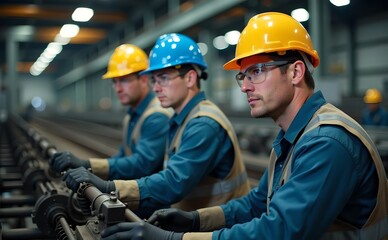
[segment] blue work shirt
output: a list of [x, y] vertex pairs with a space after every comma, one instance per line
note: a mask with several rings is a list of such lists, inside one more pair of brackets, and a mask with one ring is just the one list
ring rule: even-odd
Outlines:
[[380, 106], [374, 111], [369, 110], [371, 109], [366, 108], [363, 110], [361, 118], [361, 123], [362, 125], [377, 126], [388, 126], [388, 112]]
[[[213, 233], [213, 239], [242, 239], [246, 240], [255, 239], [318, 239], [330, 226], [337, 217], [360, 228], [365, 223], [376, 203], [378, 180], [375, 165], [366, 148], [356, 137], [348, 132], [342, 127], [330, 125], [321, 125], [305, 134], [298, 140], [304, 129], [315, 112], [326, 102], [321, 92], [317, 92], [309, 98], [300, 110], [290, 126], [287, 132], [280, 131], [273, 144], [274, 149], [278, 157], [275, 167], [273, 188], [274, 192], [271, 197], [268, 215], [266, 211], [266, 207], [268, 184], [268, 174], [267, 169], [259, 182], [259, 187], [253, 189], [249, 194], [239, 199], [233, 200], [222, 206], [226, 220], [226, 228]], [[283, 186], [279, 182], [284, 162], [292, 145], [295, 145], [292, 158], [292, 171], [289, 179]]]
[[[210, 175], [222, 179], [229, 173], [232, 167], [234, 159], [234, 149], [231, 141], [226, 131], [214, 120], [208, 117], [197, 117], [188, 122], [183, 132], [181, 142], [178, 151], [169, 153], [169, 158], [165, 169], [155, 174], [137, 180], [140, 193], [140, 204], [139, 209], [150, 208], [156, 209], [168, 206], [181, 200], [196, 187], [205, 176]], [[206, 99], [204, 92], [201, 92], [192, 98], [179, 114], [175, 114], [170, 120], [170, 130], [169, 138], [171, 142], [176, 133], [177, 129], [182, 125], [185, 119], [193, 108], [202, 101]]]
[[[150, 175], [162, 169], [166, 144], [168, 134], [169, 124], [168, 126], [169, 117], [160, 112], [155, 112], [146, 118], [142, 125], [140, 130], [141, 136], [138, 142], [133, 143], [128, 139], [132, 153], [130, 156], [126, 156], [123, 144], [120, 148], [119, 152], [116, 156], [112, 156], [109, 160], [109, 179], [122, 179], [124, 180], [137, 179], [141, 177]], [[150, 92], [142, 102], [134, 109], [129, 108], [128, 113], [131, 116], [127, 136], [129, 139], [130, 137], [135, 125], [141, 116], [145, 111], [148, 105], [155, 96], [153, 92]]]

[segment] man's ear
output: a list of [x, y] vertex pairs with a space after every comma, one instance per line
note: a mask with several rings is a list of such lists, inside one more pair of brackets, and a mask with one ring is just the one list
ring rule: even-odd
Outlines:
[[186, 74], [187, 83], [188, 87], [191, 87], [196, 85], [199, 80], [197, 74], [198, 73], [194, 70], [189, 70]]
[[306, 69], [306, 67], [304, 63], [300, 60], [297, 60], [289, 67], [290, 73], [292, 79], [292, 83], [295, 85], [298, 84], [303, 80]]
[[142, 82], [147, 83], [147, 82], [150, 77], [149, 76], [145, 74], [146, 75], [141, 75], [137, 77], [142, 81]]

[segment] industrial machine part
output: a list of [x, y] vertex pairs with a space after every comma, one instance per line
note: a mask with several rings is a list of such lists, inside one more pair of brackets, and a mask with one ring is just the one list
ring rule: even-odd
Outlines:
[[0, 167], [0, 187], [1, 191], [0, 202], [0, 239], [4, 240], [17, 239], [68, 239], [72, 240], [81, 239], [98, 239], [101, 231], [108, 226], [123, 221], [142, 221], [119, 200], [115, 192], [107, 194], [100, 191], [95, 187], [89, 184], [82, 184], [78, 192], [74, 193], [66, 187], [60, 176], [50, 171], [48, 161], [57, 151], [54, 145], [44, 138], [19, 117], [15, 115], [10, 120], [0, 124], [1, 131], [0, 142], [1, 149]]

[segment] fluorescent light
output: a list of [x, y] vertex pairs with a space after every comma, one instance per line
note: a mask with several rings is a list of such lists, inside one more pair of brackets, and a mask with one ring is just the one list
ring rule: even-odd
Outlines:
[[221, 50], [225, 49], [230, 45], [225, 41], [225, 37], [223, 36], [218, 36], [213, 39], [213, 45], [216, 49]]
[[228, 44], [232, 45], [236, 45], [238, 41], [240, 36], [240, 32], [236, 30], [232, 30], [234, 31], [230, 31], [225, 34], [225, 39]]
[[57, 34], [54, 41], [62, 45], [66, 45], [70, 42], [71, 38], [69, 37], [63, 37], [59, 34]]
[[78, 25], [72, 24], [66, 24], [64, 25], [63, 25], [60, 31], [60, 35], [65, 38], [71, 38], [77, 35], [79, 31], [79, 29]]
[[80, 22], [86, 22], [90, 20], [94, 14], [94, 13], [93, 9], [90, 8], [80, 7], [73, 12], [72, 17], [73, 21]]
[[345, 6], [349, 4], [350, 4], [350, 0], [330, 0], [330, 2], [334, 5], [338, 7]]
[[30, 70], [30, 74], [34, 76], [37, 76], [41, 74], [41, 71], [39, 71], [31, 67]]
[[202, 55], [204, 56], [206, 55], [208, 51], [208, 47], [206, 43], [198, 42], [197, 44], [200, 49]]
[[296, 9], [291, 12], [291, 16], [295, 19], [300, 22], [304, 22], [308, 20], [309, 18], [309, 14], [307, 10], [303, 8], [300, 8]]
[[63, 48], [61, 44], [54, 42], [50, 42], [52, 43], [49, 43], [45, 51], [49, 52], [49, 53], [57, 55], [58, 54], [62, 51]]

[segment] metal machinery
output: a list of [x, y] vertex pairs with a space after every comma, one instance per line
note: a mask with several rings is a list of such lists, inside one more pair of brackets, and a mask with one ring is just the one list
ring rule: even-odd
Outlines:
[[97, 188], [89, 184], [82, 184], [77, 193], [72, 192], [61, 180], [61, 176], [50, 171], [48, 162], [57, 149], [46, 139], [42, 137], [20, 117], [14, 115], [8, 120], [0, 123], [0, 188], [1, 192], [0, 201], [0, 240], [20, 239], [100, 239], [99, 234], [106, 226], [124, 221], [142, 221], [119, 200], [115, 192], [108, 194], [100, 192]]

